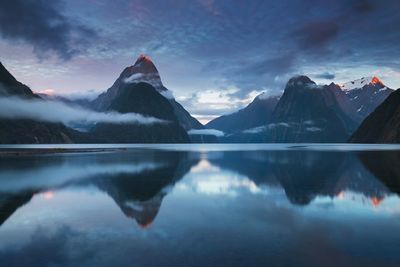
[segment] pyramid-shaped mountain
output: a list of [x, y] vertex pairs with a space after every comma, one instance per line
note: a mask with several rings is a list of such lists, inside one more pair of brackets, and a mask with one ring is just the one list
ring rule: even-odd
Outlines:
[[145, 83], [150, 85], [162, 96], [167, 99], [171, 106], [174, 114], [180, 125], [186, 130], [203, 128], [203, 125], [189, 114], [173, 97], [171, 92], [163, 85], [158, 71], [151, 59], [148, 56], [140, 55], [135, 64], [124, 69], [118, 78], [110, 88], [93, 101], [93, 106], [96, 110], [105, 111], [109, 109], [113, 101], [128, 88], [132, 88], [140, 84]]

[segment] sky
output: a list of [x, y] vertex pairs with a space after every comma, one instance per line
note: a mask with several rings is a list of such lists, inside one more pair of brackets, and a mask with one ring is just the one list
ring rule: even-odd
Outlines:
[[141, 53], [151, 57], [159, 71], [164, 85], [173, 92], [176, 99], [195, 116], [204, 122], [219, 115], [230, 113], [246, 105], [261, 92], [271, 95], [281, 94], [288, 79], [294, 75], [302, 74], [307, 75], [318, 83], [341, 83], [367, 76], [377, 76], [388, 86], [395, 89], [400, 87], [400, 5], [399, 0], [279, 0], [111, 0], [0, 0], [0, 60], [18, 80], [30, 86], [34, 91], [74, 96], [94, 96], [110, 87], [125, 67], [133, 64]]

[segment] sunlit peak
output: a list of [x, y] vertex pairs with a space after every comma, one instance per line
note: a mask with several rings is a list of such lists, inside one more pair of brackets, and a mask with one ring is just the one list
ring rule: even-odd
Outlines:
[[138, 57], [137, 62], [152, 62], [151, 58], [148, 56], [144, 54], [142, 54]]
[[383, 84], [379, 78], [375, 76], [371, 79], [371, 83], [374, 84]]

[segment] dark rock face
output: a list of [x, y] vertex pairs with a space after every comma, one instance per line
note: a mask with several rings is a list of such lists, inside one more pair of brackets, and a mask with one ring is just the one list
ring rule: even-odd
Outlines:
[[263, 125], [270, 123], [272, 118], [272, 113], [277, 104], [279, 100], [279, 97], [274, 97], [264, 98], [263, 95], [257, 97], [246, 107], [232, 114], [222, 116], [215, 119], [209, 122], [206, 126], [207, 128], [220, 130], [226, 133], [233, 133]]
[[31, 120], [25, 120], [20, 119], [16, 120], [6, 119], [0, 119], [0, 144], [46, 144], [69, 143], [73, 143], [73, 132], [62, 124], [52, 123], [48, 123]]
[[273, 123], [268, 126], [268, 132], [271, 142], [345, 142], [350, 135], [352, 128], [354, 128], [354, 123], [341, 109], [333, 93], [324, 86], [318, 86], [306, 76], [299, 76], [290, 79], [280, 100], [273, 113]]
[[[69, 143], [73, 142], [72, 137], [73, 130], [69, 129], [60, 123], [54, 123], [42, 122], [26, 119], [8, 119], [0, 118], [0, 144], [27, 144], [36, 143], [34, 144], [43, 143]], [[5, 97], [9, 96], [32, 99], [40, 99], [40, 97], [32, 92], [30, 88], [15, 79], [0, 62], [0, 97]]]
[[353, 135], [350, 139], [350, 142], [355, 143], [400, 143], [400, 91], [396, 90], [379, 106], [365, 119], [361, 125]]
[[90, 133], [104, 142], [131, 143], [152, 143], [156, 142], [163, 143], [175, 143], [190, 142], [186, 132], [179, 124], [174, 112], [173, 108], [168, 100], [159, 93], [154, 87], [147, 83], [142, 82], [137, 84], [124, 84], [120, 89], [119, 93], [113, 100], [105, 111], [116, 111], [122, 113], [136, 113], [157, 118], [166, 122], [150, 124], [108, 124], [102, 123], [97, 125]]
[[8, 71], [2, 64], [0, 61], [0, 96], [9, 95], [9, 96], [30, 97], [37, 97], [31, 90], [29, 87], [16, 80]]
[[174, 99], [169, 100], [173, 108], [175, 115], [177, 118], [179, 123], [185, 130], [196, 129], [203, 129], [204, 127], [198, 120], [191, 116], [189, 112], [179, 103]]

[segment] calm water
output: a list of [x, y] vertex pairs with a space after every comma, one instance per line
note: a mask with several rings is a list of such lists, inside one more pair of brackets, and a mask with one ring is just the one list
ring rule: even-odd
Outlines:
[[181, 146], [165, 145], [145, 147], [132, 146], [126, 151], [94, 153], [80, 153], [9, 157], [0, 157], [0, 266], [256, 266], [400, 266], [400, 150], [395, 146], [387, 146], [385, 151], [376, 146], [314, 145], [297, 146], [293, 145], [203, 145]]

